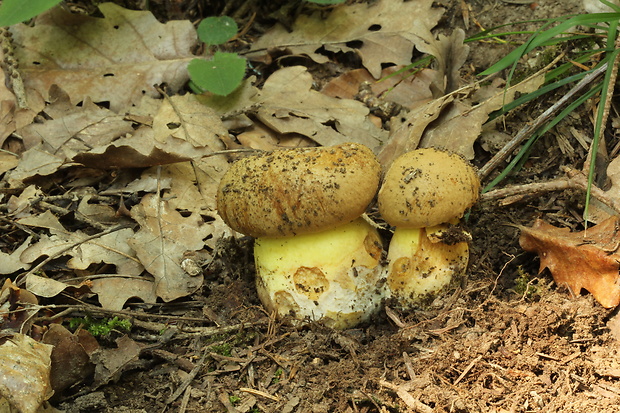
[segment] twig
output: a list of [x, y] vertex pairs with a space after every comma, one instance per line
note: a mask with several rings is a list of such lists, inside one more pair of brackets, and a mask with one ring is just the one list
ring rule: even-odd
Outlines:
[[15, 281], [15, 285], [20, 285], [24, 283], [29, 275], [33, 274], [38, 271], [51, 261], [63, 255], [65, 252], [70, 250], [89, 241], [120, 230], [126, 228], [126, 225], [120, 225], [106, 230], [94, 235], [86, 237], [85, 239], [81, 240], [70, 245], [57, 251], [27, 272], [18, 276]]
[[[126, 319], [131, 319], [132, 324], [137, 327], [152, 331], [160, 332], [174, 327], [170, 322], [182, 322], [180, 321], [205, 323], [211, 321], [207, 319], [191, 317], [183, 317], [159, 314], [152, 314], [122, 310], [110, 310], [86, 304], [78, 305], [54, 305], [34, 306], [28, 307], [36, 310], [65, 308], [62, 314], [67, 315], [75, 311], [80, 311], [121, 316]], [[262, 319], [252, 322], [239, 323], [227, 326], [191, 327], [186, 326], [179, 330], [174, 336], [178, 339], [193, 337], [207, 337], [224, 334], [254, 327], [265, 323]], [[169, 323], [159, 323], [139, 320], [145, 318], [169, 320]], [[44, 321], [57, 318], [56, 316], [53, 317], [44, 317], [36, 318], [35, 321]]]
[[280, 401], [280, 397], [274, 396], [268, 393], [254, 389], [250, 388], [242, 387], [239, 388], [240, 391], [248, 393], [262, 397], [278, 402]]
[[174, 391], [172, 395], [169, 396], [165, 403], [168, 405], [175, 401], [185, 390], [193, 380], [202, 368], [207, 357], [209, 353], [209, 348], [203, 352], [203, 354], [201, 358], [196, 365], [183, 381], [179, 387]]
[[[587, 176], [582, 172], [567, 167], [565, 168], [566, 177], [559, 178], [551, 181], [514, 186], [499, 189], [487, 192], [481, 195], [481, 201], [495, 201], [502, 200], [501, 205], [507, 205], [516, 202], [526, 197], [538, 196], [544, 193], [569, 189], [578, 189], [583, 191], [587, 191], [588, 183]], [[593, 185], [591, 189], [591, 194], [601, 202], [620, 215], [620, 203], [609, 196], [606, 192]]]
[[532, 135], [537, 129], [550, 120], [553, 115], [572, 98], [606, 71], [608, 64], [605, 63], [591, 72], [582, 79], [566, 94], [553, 105], [543, 112], [538, 118], [521, 129], [514, 138], [510, 141], [499, 151], [480, 169], [478, 173], [481, 178], [485, 178], [519, 146], [524, 141]]
[[[78, 210], [74, 211], [74, 218], [78, 221], [80, 221], [100, 231], [105, 230], [108, 228], [106, 225], [100, 223], [93, 220], [82, 213]], [[36, 200], [33, 204], [35, 203], [39, 206], [43, 208], [51, 211], [59, 215], [69, 215], [72, 211], [66, 208], [61, 207], [41, 200]]]
[[452, 385], [457, 385], [471, 370], [478, 362], [482, 359], [483, 355], [480, 355], [470, 362], [470, 364], [465, 368], [461, 374], [455, 381]]
[[380, 380], [379, 384], [384, 387], [388, 388], [396, 392], [396, 393], [407, 406], [417, 412], [426, 413], [431, 413], [434, 411], [431, 407], [426, 404], [415, 398], [401, 386], [396, 385], [384, 380]]
[[192, 387], [188, 386], [185, 391], [183, 397], [181, 401], [181, 405], [179, 409], [179, 413], [185, 413], [189, 402], [189, 400], [191, 393]]

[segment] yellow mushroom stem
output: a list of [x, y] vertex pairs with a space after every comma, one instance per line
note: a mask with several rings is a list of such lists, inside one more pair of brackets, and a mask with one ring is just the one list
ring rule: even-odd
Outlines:
[[341, 329], [349, 328], [369, 318], [379, 307], [383, 294], [384, 275], [380, 263], [382, 251], [381, 240], [375, 228], [364, 219], [360, 218], [352, 222], [329, 230], [316, 233], [277, 238], [264, 237], [256, 239], [254, 250], [257, 274], [257, 287], [259, 298], [268, 311], [274, 311], [280, 316], [290, 315], [299, 320], [322, 320], [332, 328]]
[[442, 224], [433, 227], [416, 229], [400, 228], [395, 229], [389, 248], [387, 257], [389, 264], [387, 279], [388, 295], [395, 299], [397, 305], [403, 308], [427, 304], [440, 292], [454, 281], [464, 275], [467, 267], [469, 256], [468, 241], [462, 241], [451, 244], [446, 244], [444, 235], [450, 226]]

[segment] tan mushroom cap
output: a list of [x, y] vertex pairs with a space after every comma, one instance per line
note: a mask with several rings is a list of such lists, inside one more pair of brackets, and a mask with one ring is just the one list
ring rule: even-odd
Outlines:
[[333, 228], [340, 224], [349, 223], [363, 214], [377, 192], [381, 173], [381, 167], [372, 151], [366, 146], [354, 143], [348, 143], [331, 147], [285, 149], [243, 158], [233, 164], [222, 178], [217, 195], [218, 213], [227, 224], [236, 231], [255, 237], [276, 237], [317, 232]]
[[463, 216], [464, 212], [478, 200], [480, 189], [480, 182], [477, 174], [473, 167], [459, 155], [432, 148], [426, 148], [409, 152], [396, 159], [386, 173], [378, 198], [379, 211], [384, 220], [394, 227], [417, 228], [434, 226]]

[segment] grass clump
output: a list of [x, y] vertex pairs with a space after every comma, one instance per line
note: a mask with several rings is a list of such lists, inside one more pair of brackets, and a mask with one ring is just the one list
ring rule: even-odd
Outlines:
[[[588, 100], [598, 96], [600, 103], [598, 107], [590, 152], [597, 155], [603, 125], [605, 104], [614, 76], [615, 62], [620, 51], [617, 46], [618, 24], [620, 17], [620, 8], [604, 0], [600, 1], [613, 8], [614, 13], [600, 13], [584, 14], [544, 20], [540, 29], [534, 32], [530, 32], [527, 40], [499, 61], [481, 73], [480, 76], [487, 76], [508, 69], [507, 88], [513, 80], [518, 67], [525, 57], [536, 51], [543, 53], [552, 48], [565, 56], [556, 67], [546, 73], [544, 86], [534, 92], [519, 97], [491, 115], [490, 120], [494, 119], [507, 113], [519, 106], [555, 91], [566, 85], [581, 81], [589, 75], [600, 72], [604, 73], [601, 80], [592, 83], [589, 89], [579, 95], [531, 135], [505, 169], [484, 188], [484, 192], [489, 191], [513, 171], [519, 168], [527, 159], [533, 143]], [[486, 30], [471, 38], [467, 41], [479, 41], [491, 39], [500, 39], [508, 35], [523, 34], [527, 32], [495, 31], [511, 26], [507, 24]], [[587, 220], [590, 191], [594, 179], [596, 162], [591, 162], [588, 174], [588, 186], [584, 215]]]

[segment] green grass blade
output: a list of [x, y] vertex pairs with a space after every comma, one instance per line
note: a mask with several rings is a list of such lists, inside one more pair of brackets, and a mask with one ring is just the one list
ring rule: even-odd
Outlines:
[[[515, 64], [521, 57], [537, 47], [543, 45], [544, 43], [578, 25], [590, 25], [596, 23], [606, 22], [611, 23], [620, 19], [620, 13], [594, 13], [575, 16], [565, 21], [550, 29], [546, 30], [542, 29], [531, 37], [528, 41], [521, 46], [515, 49], [499, 61], [481, 73], [479, 74], [482, 76], [493, 74]], [[543, 27], [548, 26], [551, 22]]]
[[[594, 181], [596, 162], [596, 155], [598, 152], [598, 148], [601, 133], [605, 107], [605, 103], [607, 100], [607, 94], [614, 69], [614, 64], [609, 64], [605, 74], [605, 77], [601, 86], [601, 94], [599, 106], [598, 106], [591, 152], [591, 156], [588, 174], [588, 179], [583, 217], [587, 225], [592, 186]], [[607, 44], [608, 49], [613, 47], [617, 34], [618, 21], [611, 23]], [[615, 61], [620, 51], [620, 49], [616, 49], [608, 55], [610, 63]]]
[[601, 90], [602, 85], [598, 84], [574, 101], [563, 110], [547, 124], [535, 132], [524, 145], [519, 152], [496, 178], [495, 178], [483, 189], [483, 193], [487, 192], [493, 188], [498, 184], [516, 168], [518, 164], [525, 160], [529, 150], [539, 137], [543, 135], [556, 125], [570, 113]]

